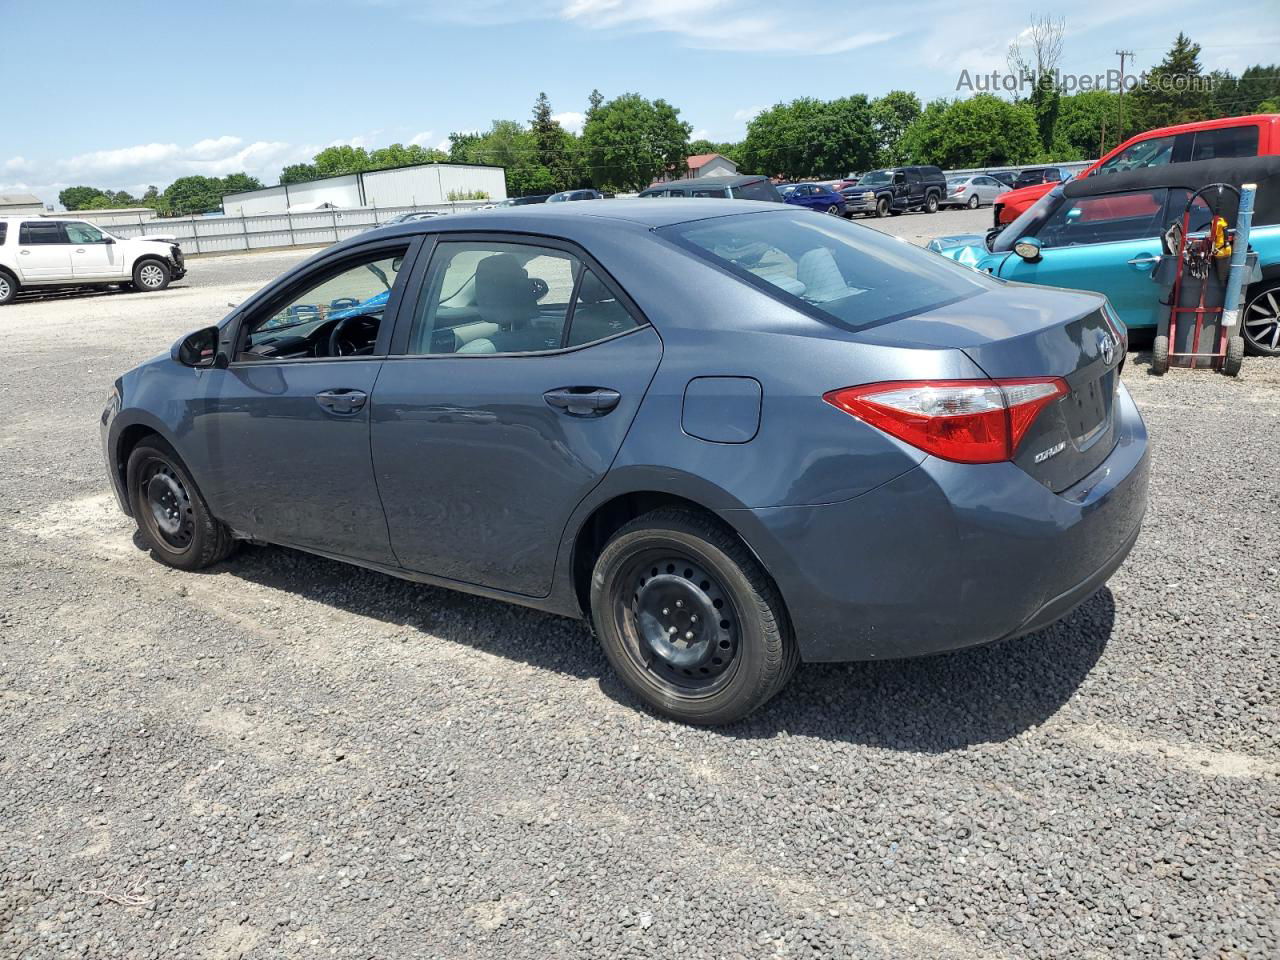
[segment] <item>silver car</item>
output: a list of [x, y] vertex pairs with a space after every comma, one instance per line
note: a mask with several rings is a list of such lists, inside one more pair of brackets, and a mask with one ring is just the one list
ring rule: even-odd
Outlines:
[[947, 179], [947, 192], [940, 202], [941, 206], [977, 208], [982, 205], [990, 205], [999, 193], [1005, 192], [1009, 187], [992, 177], [985, 175], [952, 176]]

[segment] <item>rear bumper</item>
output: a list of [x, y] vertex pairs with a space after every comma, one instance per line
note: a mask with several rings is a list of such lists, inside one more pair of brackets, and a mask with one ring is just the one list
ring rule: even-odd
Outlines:
[[723, 511], [724, 518], [738, 529], [756, 551], [783, 593], [805, 661], [861, 660], [926, 655], [1025, 634], [1054, 622], [1094, 593], [1122, 563], [1136, 539], [1146, 507], [1149, 466], [1146, 428], [1127, 390], [1122, 387], [1117, 402], [1117, 444], [1105, 462], [1072, 487], [1056, 495], [1013, 464], [962, 465], [929, 458], [909, 472], [855, 499], [827, 505]]

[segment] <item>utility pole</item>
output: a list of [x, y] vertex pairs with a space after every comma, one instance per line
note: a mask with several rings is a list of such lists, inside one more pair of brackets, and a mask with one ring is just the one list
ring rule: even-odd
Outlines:
[[1106, 118], [1104, 113], [1101, 124], [1101, 129], [1100, 146], [1098, 156], [1101, 157], [1105, 155], [1106, 151]]
[[1125, 58], [1133, 59], [1135, 55], [1133, 51], [1125, 50], [1118, 50], [1114, 52], [1120, 59], [1120, 84], [1118, 104], [1119, 118], [1118, 143], [1122, 143], [1125, 138], [1125, 133], [1123, 103], [1123, 98], [1125, 83]]

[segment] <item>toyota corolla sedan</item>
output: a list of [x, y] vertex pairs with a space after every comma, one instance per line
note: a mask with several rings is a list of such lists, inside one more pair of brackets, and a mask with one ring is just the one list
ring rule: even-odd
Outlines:
[[739, 719], [780, 691], [798, 662], [909, 657], [1017, 637], [1056, 621], [1099, 588], [1125, 558], [1138, 535], [1147, 500], [1147, 433], [1121, 377], [1125, 337], [1101, 295], [1007, 284], [860, 226], [798, 208], [731, 200], [662, 200], [516, 207], [382, 228], [331, 247], [247, 299], [218, 325], [197, 331], [115, 381], [101, 423], [108, 470], [120, 503], [158, 560], [187, 571], [224, 561], [241, 539], [273, 542], [407, 578], [588, 619], [619, 677], [651, 708], [686, 722], [713, 724]]

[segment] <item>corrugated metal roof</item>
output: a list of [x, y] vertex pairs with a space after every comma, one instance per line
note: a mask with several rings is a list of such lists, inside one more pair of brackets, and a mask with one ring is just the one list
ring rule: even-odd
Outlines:
[[36, 196], [29, 194], [0, 194], [0, 206], [28, 206], [33, 205], [43, 207], [43, 202]]

